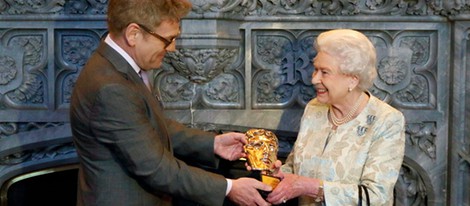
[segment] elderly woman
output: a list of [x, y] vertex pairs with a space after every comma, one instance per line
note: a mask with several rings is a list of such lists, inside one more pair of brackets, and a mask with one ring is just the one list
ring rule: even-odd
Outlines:
[[311, 100], [305, 108], [298, 137], [294, 147], [283, 166], [278, 160], [277, 165], [280, 169], [277, 175], [281, 177], [282, 181], [268, 197], [268, 201], [278, 204], [297, 197], [300, 205], [357, 205], [359, 200], [359, 191], [363, 190], [362, 199], [365, 205], [366, 197], [364, 190], [367, 190], [371, 205], [393, 205], [393, 191], [404, 156], [405, 139], [404, 126], [405, 121], [402, 113], [372, 95], [366, 90], [371, 87], [376, 76], [376, 57], [375, 48], [366, 36], [359, 32], [347, 29], [339, 29], [325, 32], [319, 35], [315, 43], [315, 47], [318, 53], [314, 59], [315, 70], [311, 77], [317, 94], [315, 99]]

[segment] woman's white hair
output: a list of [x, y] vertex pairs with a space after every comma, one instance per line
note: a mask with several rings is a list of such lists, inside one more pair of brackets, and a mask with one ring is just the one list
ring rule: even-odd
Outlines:
[[376, 62], [376, 52], [375, 48], [369, 39], [363, 33], [350, 29], [336, 29], [321, 33], [317, 38], [314, 45], [317, 52], [324, 52], [330, 55], [336, 59], [339, 65], [339, 69], [341, 73], [349, 75], [354, 75], [358, 77], [359, 81], [358, 87], [365, 91], [371, 87], [377, 75]]

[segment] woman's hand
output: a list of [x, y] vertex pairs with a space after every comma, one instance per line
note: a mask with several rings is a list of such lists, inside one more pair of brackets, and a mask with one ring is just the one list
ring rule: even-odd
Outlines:
[[[309, 196], [313, 195], [308, 192], [312, 190], [312, 188], [318, 188], [318, 179], [309, 178], [293, 174], [284, 173], [280, 172], [282, 175], [282, 180], [272, 192], [268, 195], [267, 199], [270, 203], [275, 204], [279, 204], [284, 203], [288, 200], [298, 197], [302, 195], [309, 195]], [[318, 190], [313, 190], [316, 191]]]

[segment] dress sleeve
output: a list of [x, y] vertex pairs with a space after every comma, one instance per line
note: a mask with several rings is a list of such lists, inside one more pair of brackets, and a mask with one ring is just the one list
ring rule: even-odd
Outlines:
[[288, 173], [293, 174], [293, 151], [291, 151], [291, 152], [288, 156], [284, 164], [282, 165], [281, 170], [284, 173]]
[[393, 193], [394, 187], [398, 178], [400, 169], [403, 162], [405, 147], [405, 121], [403, 115], [400, 113], [391, 113], [385, 122], [378, 130], [376, 138], [372, 140], [371, 146], [361, 179], [361, 184], [366, 186], [368, 188], [372, 205], [379, 205], [392, 199], [393, 199]]
[[[382, 122], [377, 122], [377, 126], [375, 129], [374, 135], [371, 140], [370, 146], [360, 179], [360, 184], [365, 185], [369, 191], [370, 201], [371, 205], [385, 205], [390, 204], [393, 199], [393, 192], [395, 184], [397, 180], [404, 156], [405, 144], [405, 121], [401, 112], [390, 112], [384, 116]], [[336, 182], [324, 182], [325, 197], [327, 205], [346, 205], [357, 204], [358, 200], [358, 188], [356, 183], [348, 184]]]
[[294, 164], [297, 145], [301, 143], [299, 142], [304, 141], [301, 134], [301, 132], [307, 129], [304, 127], [309, 127], [304, 125], [306, 120], [313, 114], [312, 107], [309, 105], [313, 104], [314, 100], [311, 100], [304, 109], [302, 117], [300, 121], [300, 128], [298, 133], [297, 138], [285, 162], [281, 168], [282, 173], [287, 173], [294, 174]]

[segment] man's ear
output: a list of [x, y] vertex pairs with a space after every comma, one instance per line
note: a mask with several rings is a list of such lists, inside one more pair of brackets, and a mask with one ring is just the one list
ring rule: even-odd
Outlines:
[[138, 25], [134, 23], [130, 23], [126, 28], [124, 33], [126, 41], [126, 42], [130, 47], [134, 47], [135, 46], [138, 39], [139, 38], [142, 36], [141, 31]]

